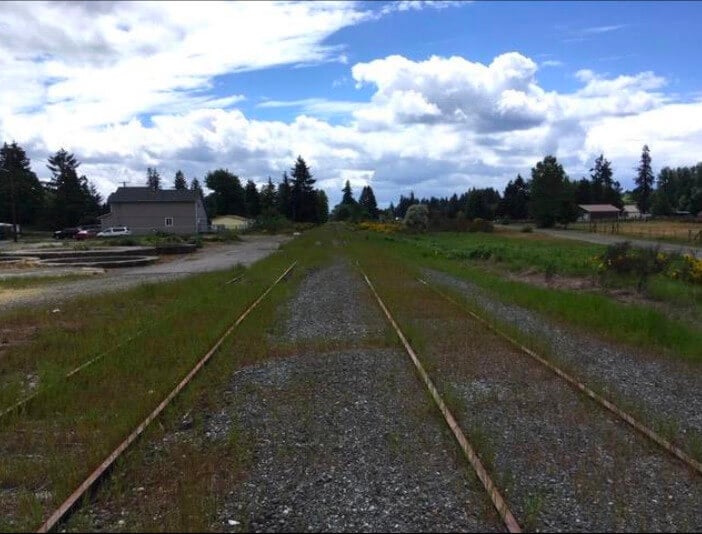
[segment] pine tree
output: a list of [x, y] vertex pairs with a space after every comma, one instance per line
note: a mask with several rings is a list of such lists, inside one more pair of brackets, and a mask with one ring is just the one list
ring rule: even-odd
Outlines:
[[289, 219], [292, 219], [291, 192], [291, 185], [286, 171], [284, 172], [282, 181], [278, 187], [277, 200], [278, 210], [280, 214]]
[[365, 186], [362, 190], [361, 194], [359, 198], [359, 203], [362, 209], [367, 213], [369, 218], [373, 220], [378, 220], [379, 212], [375, 196], [371, 186]]
[[90, 211], [92, 202], [90, 196], [89, 187], [85, 176], [78, 177], [77, 169], [80, 165], [73, 154], [68, 153], [65, 149], [60, 149], [57, 153], [49, 158], [47, 166], [52, 173], [53, 177], [49, 184], [49, 188], [53, 193], [53, 205], [51, 211], [54, 222], [57, 226], [75, 226], [86, 217], [86, 214]]
[[276, 189], [269, 175], [268, 182], [262, 189], [260, 196], [261, 212], [264, 213], [268, 213], [274, 210], [278, 211], [276, 202], [277, 198], [276, 193]]
[[329, 211], [328, 198], [326, 194], [323, 190], [315, 190], [316, 196], [316, 222], [321, 224], [327, 222], [329, 217]]
[[260, 196], [256, 186], [252, 180], [248, 180], [246, 185], [244, 194], [245, 196], [245, 204], [246, 216], [250, 218], [256, 218], [261, 212], [261, 207]]
[[198, 179], [195, 176], [192, 181], [190, 186], [190, 190], [199, 192], [202, 197], [203, 193], [203, 190]]
[[651, 204], [651, 197], [653, 189], [654, 176], [651, 165], [651, 157], [648, 145], [644, 145], [639, 166], [637, 169], [637, 176], [635, 180], [636, 187], [634, 190], [634, 195], [638, 209], [642, 214], [650, 212]]
[[341, 202], [342, 205], [351, 205], [356, 204], [352, 191], [349, 180], [347, 180], [342, 191], [343, 194]]
[[21, 225], [26, 224], [30, 225], [39, 223], [45, 203], [44, 190], [35, 173], [31, 170], [30, 161], [27, 157], [25, 151], [16, 142], [9, 145], [5, 142], [0, 150], [0, 222], [12, 222], [16, 217], [16, 222]]
[[177, 190], [183, 190], [187, 189], [187, 182], [185, 176], [181, 170], [179, 170], [175, 173], [174, 182], [174, 188]]
[[624, 205], [621, 196], [621, 187], [619, 183], [613, 180], [613, 172], [611, 168], [611, 163], [601, 154], [595, 161], [595, 167], [590, 169], [592, 182], [591, 187], [591, 203], [598, 203], [611, 204], [621, 209]]
[[154, 190], [161, 190], [160, 181], [160, 175], [156, 168], [152, 168], [148, 167], [147, 170], [147, 187], [148, 187]]
[[306, 163], [299, 155], [291, 171], [292, 184], [291, 185], [291, 196], [292, 218], [293, 222], [314, 222], [316, 214], [316, 200], [313, 187], [315, 182]]

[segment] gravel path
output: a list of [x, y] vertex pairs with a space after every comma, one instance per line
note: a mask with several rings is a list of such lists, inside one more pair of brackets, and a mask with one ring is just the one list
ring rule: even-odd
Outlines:
[[589, 233], [572, 230], [536, 229], [536, 231], [552, 237], [576, 240], [597, 244], [608, 245], [628, 241], [634, 246], [642, 248], [658, 248], [662, 251], [672, 253], [690, 254], [698, 258], [702, 258], [702, 248], [695, 246], [665, 243], [648, 240], [635, 239], [624, 236], [619, 236], [607, 234], [601, 234]]
[[170, 281], [204, 272], [228, 269], [239, 263], [248, 266], [272, 253], [291, 238], [289, 236], [246, 236], [241, 243], [211, 245], [194, 253], [182, 256], [170, 261], [142, 267], [113, 269], [108, 269], [105, 274], [96, 274], [88, 279], [68, 282], [58, 282], [34, 288], [0, 292], [0, 306], [3, 311], [26, 306], [40, 306], [53, 307], [67, 300], [84, 296], [113, 291], [122, 291], [146, 283], [157, 283]]
[[518, 520], [530, 530], [553, 531], [684, 531], [702, 529], [702, 478], [649, 442], [548, 371], [474, 320], [462, 317], [440, 297], [417, 283], [405, 280], [393, 290], [412, 293], [412, 300], [394, 310], [401, 322], [426, 341], [420, 356], [431, 371], [439, 389], [456, 409], [460, 424], [488, 464]]
[[426, 270], [425, 275], [428, 281], [457, 289], [470, 299], [474, 300], [491, 315], [548, 345], [556, 359], [564, 364], [586, 383], [599, 385], [608, 396], [624, 400], [635, 408], [650, 422], [663, 421], [677, 426], [680, 438], [685, 441], [686, 434], [695, 434], [702, 439], [702, 374], [699, 366], [616, 345], [577, 331], [571, 327], [556, 324], [551, 320], [537, 313], [519, 306], [498, 301], [474, 284], [440, 272]]
[[[480, 486], [468, 472], [465, 462], [413, 373], [405, 355], [394, 349], [356, 347], [385, 328], [358, 276], [345, 265], [337, 264], [310, 274], [285, 312], [288, 318], [279, 339], [283, 343], [296, 342], [303, 350], [294, 356], [238, 371], [232, 378], [225, 406], [211, 421], [210, 433], [224, 437], [232, 426], [245, 435], [243, 441], [251, 444], [254, 461], [246, 479], [232, 491], [219, 512], [221, 528], [266, 531], [476, 531], [502, 529]], [[348, 348], [324, 353], [305, 351], [302, 342], [316, 343], [321, 339], [346, 340]], [[242, 525], [227, 528], [235, 520]]]

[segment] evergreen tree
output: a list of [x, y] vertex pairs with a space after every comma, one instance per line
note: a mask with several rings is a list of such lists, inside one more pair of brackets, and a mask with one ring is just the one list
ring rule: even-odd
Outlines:
[[644, 145], [639, 166], [637, 169], [637, 176], [635, 180], [636, 187], [634, 190], [634, 194], [637, 206], [641, 213], [649, 213], [651, 205], [651, 196], [653, 189], [654, 175], [651, 166], [651, 157], [648, 145]]
[[160, 175], [156, 168], [152, 168], [148, 167], [147, 170], [147, 187], [148, 187], [154, 190], [158, 190], [161, 189], [160, 182]]
[[47, 167], [52, 173], [52, 179], [48, 185], [53, 194], [53, 204], [51, 211], [54, 224], [62, 227], [75, 226], [84, 219], [91, 209], [92, 201], [87, 180], [84, 176], [78, 177], [77, 170], [80, 164], [76, 159], [74, 155], [61, 148], [57, 153], [49, 158]]
[[203, 190], [198, 179], [195, 176], [192, 181], [190, 186], [190, 190], [199, 192], [202, 197], [203, 195]]
[[375, 196], [371, 186], [365, 186], [362, 190], [361, 194], [359, 198], [359, 203], [362, 209], [367, 213], [369, 218], [373, 220], [378, 220], [379, 212]]
[[352, 205], [356, 203], [352, 191], [349, 180], [347, 180], [343, 189], [342, 190], [343, 195], [342, 196], [341, 204], [346, 205]]
[[256, 186], [252, 180], [248, 180], [244, 192], [245, 202], [246, 216], [250, 218], [256, 218], [261, 212], [261, 205], [260, 196]]
[[277, 209], [277, 200], [276, 189], [270, 177], [269, 176], [268, 182], [263, 188], [260, 195], [261, 212], [270, 212]]
[[291, 185], [291, 196], [292, 218], [293, 222], [314, 222], [316, 214], [316, 201], [313, 186], [315, 182], [306, 163], [299, 155], [291, 171], [292, 184]]
[[316, 222], [321, 224], [327, 222], [329, 216], [329, 212], [328, 199], [326, 193], [322, 190], [315, 190], [316, 204]]
[[0, 222], [13, 222], [14, 217], [19, 225], [33, 225], [39, 222], [44, 206], [45, 199], [44, 190], [35, 173], [31, 170], [30, 161], [27, 157], [25, 152], [16, 142], [9, 145], [5, 142], [0, 150]]
[[175, 174], [174, 183], [174, 188], [177, 190], [183, 190], [187, 189], [187, 182], [185, 177], [182, 171], [178, 170]]
[[575, 200], [577, 204], [589, 204], [596, 203], [593, 201], [592, 182], [585, 178], [581, 178], [576, 185], [575, 196]]
[[529, 208], [530, 213], [539, 227], [550, 227], [570, 211], [566, 207], [574, 202], [574, 198], [567, 198], [575, 193], [568, 185], [567, 176], [563, 168], [554, 156], [548, 155], [531, 170], [532, 177], [529, 186], [530, 195]]
[[520, 220], [526, 219], [528, 215], [529, 190], [526, 181], [518, 174], [515, 180], [509, 182], [504, 191], [503, 197], [498, 206], [498, 215], [505, 216], [511, 219]]
[[611, 204], [621, 209], [624, 205], [621, 197], [621, 187], [619, 183], [613, 180], [613, 172], [611, 168], [611, 163], [601, 154], [595, 161], [595, 166], [590, 170], [591, 174], [591, 203], [596, 203]]
[[292, 219], [291, 190], [291, 185], [286, 171], [284, 172], [282, 182], [278, 185], [277, 202], [279, 213], [289, 219]]

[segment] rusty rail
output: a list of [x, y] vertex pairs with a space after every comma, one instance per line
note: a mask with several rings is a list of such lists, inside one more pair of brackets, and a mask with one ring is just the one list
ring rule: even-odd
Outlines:
[[437, 389], [426, 372], [414, 351], [375, 289], [367, 275], [361, 270], [362, 275], [389, 321], [395, 330], [399, 338], [418, 371], [418, 372], [462, 450], [488, 494], [494, 506], [509, 532], [514, 533], [521, 533], [521, 528], [495, 484], [487, 472], [477, 454], [462, 431], [455, 418], [444, 402]]
[[137, 428], [105, 459], [51, 515], [39, 528], [37, 532], [48, 532], [55, 527], [78, 502], [90, 488], [94, 486], [123, 452], [138, 438], [149, 425], [185, 387], [215, 353], [230, 334], [266, 296], [280, 281], [284, 279], [297, 263], [296, 260], [265, 290], [238, 318], [225, 332], [195, 366]]
[[532, 358], [546, 367], [569, 384], [605, 408], [668, 452], [673, 455], [699, 474], [702, 474], [702, 464], [637, 419], [594, 391], [578, 380], [532, 350], [528, 348], [497, 328], [491, 323], [471, 310], [465, 305], [431, 285], [421, 278], [417, 278], [417, 280], [442, 297], [462, 309], [499, 336], [505, 339]]

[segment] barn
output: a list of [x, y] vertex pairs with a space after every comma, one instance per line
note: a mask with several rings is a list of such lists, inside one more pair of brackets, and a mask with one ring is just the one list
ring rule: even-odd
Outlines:
[[610, 204], [583, 204], [578, 206], [580, 214], [579, 219], [581, 221], [588, 222], [600, 220], [605, 220], [618, 219], [622, 210]]

